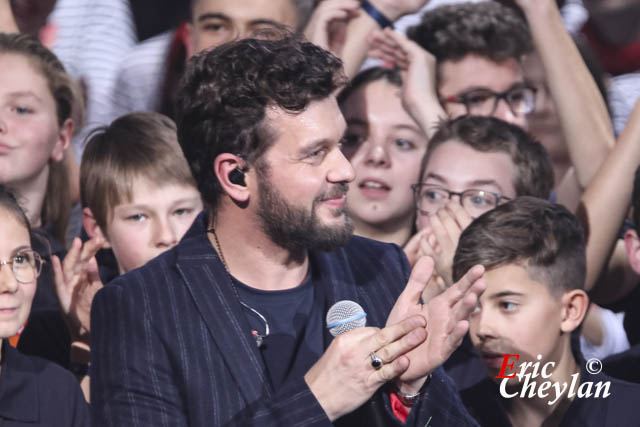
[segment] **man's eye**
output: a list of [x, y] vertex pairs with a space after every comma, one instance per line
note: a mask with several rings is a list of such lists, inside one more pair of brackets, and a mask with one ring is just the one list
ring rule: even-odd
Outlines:
[[322, 150], [317, 150], [309, 154], [309, 157], [313, 158], [322, 156], [326, 153], [326, 149], [320, 149]]
[[135, 222], [140, 222], [147, 218], [146, 217], [144, 214], [135, 214], [127, 217], [126, 220], [132, 221]]
[[193, 209], [189, 208], [179, 208], [181, 209], [177, 209], [174, 211], [174, 215], [181, 216], [187, 215], [193, 211]]
[[224, 29], [224, 25], [216, 23], [208, 23], [210, 24], [206, 24], [203, 28], [208, 31], [220, 31]]

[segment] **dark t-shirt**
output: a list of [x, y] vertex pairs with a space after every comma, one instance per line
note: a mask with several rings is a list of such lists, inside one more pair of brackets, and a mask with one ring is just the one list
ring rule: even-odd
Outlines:
[[[269, 333], [260, 346], [261, 354], [274, 389], [276, 393], [282, 385], [292, 378], [301, 378], [319, 358], [324, 351], [323, 336], [323, 316], [324, 298], [313, 285], [309, 275], [304, 283], [295, 288], [282, 291], [264, 291], [252, 288], [234, 279], [233, 283], [237, 290], [241, 301], [264, 317], [269, 326]], [[265, 323], [258, 314], [243, 306], [243, 311], [252, 330], [262, 335], [266, 332]]]

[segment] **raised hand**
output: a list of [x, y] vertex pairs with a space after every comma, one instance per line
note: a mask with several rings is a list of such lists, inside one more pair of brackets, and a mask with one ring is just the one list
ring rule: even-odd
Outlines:
[[335, 55], [341, 57], [346, 35], [346, 28], [348, 21], [356, 17], [360, 12], [360, 2], [357, 0], [323, 0], [316, 8], [311, 17], [304, 31], [306, 38], [311, 42], [331, 52]]
[[370, 45], [369, 56], [392, 63], [401, 70], [403, 79], [402, 98], [404, 107], [420, 126], [427, 136], [432, 136], [434, 124], [446, 116], [438, 100], [436, 84], [436, 60], [434, 56], [412, 41], [405, 36], [391, 29], [386, 29], [373, 32], [370, 36]]
[[[425, 341], [425, 319], [420, 315], [414, 315], [383, 329], [369, 327], [356, 329], [341, 335], [334, 339], [323, 355], [305, 375], [305, 381], [331, 421], [336, 419], [356, 409], [369, 399], [379, 387], [406, 371], [409, 366], [409, 359], [404, 355]], [[375, 352], [384, 363], [380, 369], [374, 369], [371, 362], [371, 352]]]
[[423, 254], [421, 250], [421, 241], [425, 238], [430, 229], [423, 229], [418, 232], [410, 238], [408, 242], [404, 245], [403, 250], [408, 260], [412, 268], [417, 261]]
[[427, 338], [423, 343], [407, 354], [410, 361], [409, 366], [399, 377], [399, 385], [404, 393], [415, 393], [421, 388], [430, 373], [445, 362], [459, 345], [468, 330], [469, 324], [468, 319], [486, 285], [482, 278], [484, 271], [483, 266], [475, 266], [466, 273], [463, 278], [440, 294], [432, 298], [425, 304], [421, 304], [421, 297], [432, 277], [433, 261], [428, 257], [422, 257], [415, 265], [405, 289], [396, 303], [387, 321], [387, 325], [392, 325], [404, 318], [418, 314], [422, 314], [427, 320], [426, 328]]
[[390, 20], [394, 21], [404, 15], [417, 12], [430, 1], [428, 0], [369, 0], [371, 4], [386, 16]]
[[90, 316], [91, 304], [96, 293], [103, 285], [98, 273], [98, 268], [95, 255], [104, 244], [104, 240], [99, 237], [95, 237], [83, 244], [79, 238], [74, 239], [72, 245], [63, 262], [55, 255], [51, 259], [54, 276], [54, 283], [59, 302], [70, 329], [72, 340], [88, 343], [90, 328]]
[[429, 217], [429, 227], [425, 228], [426, 231], [425, 238], [420, 241], [421, 247], [421, 252], [433, 258], [435, 262], [435, 268], [439, 277], [441, 277], [447, 287], [452, 284], [452, 268], [453, 260], [460, 236], [463, 230], [471, 223], [473, 219], [459, 203], [453, 202], [448, 202], [445, 206]]

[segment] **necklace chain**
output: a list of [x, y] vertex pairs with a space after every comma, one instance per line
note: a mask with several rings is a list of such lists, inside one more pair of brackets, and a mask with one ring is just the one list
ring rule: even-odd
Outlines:
[[221, 247], [217, 234], [214, 228], [211, 228], [206, 231], [213, 235], [217, 251], [219, 255], [235, 294], [240, 304], [258, 317], [265, 325], [265, 334], [263, 335], [256, 330], [252, 330], [252, 334], [256, 341], [257, 346], [261, 347], [265, 338], [268, 336], [270, 331], [268, 322], [264, 315], [244, 302], [241, 298], [231, 276], [229, 268], [223, 253]]

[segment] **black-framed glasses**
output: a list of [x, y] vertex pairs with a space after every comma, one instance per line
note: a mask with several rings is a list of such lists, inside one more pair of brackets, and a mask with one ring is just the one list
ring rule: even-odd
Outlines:
[[535, 110], [537, 88], [529, 84], [517, 84], [505, 91], [500, 93], [487, 89], [476, 89], [443, 98], [441, 102], [450, 102], [464, 104], [467, 114], [472, 115], [487, 116], [491, 116], [495, 113], [499, 100], [504, 100], [507, 104], [514, 115], [519, 116], [526, 115], [531, 113]]
[[434, 186], [430, 184], [418, 183], [411, 186], [413, 191], [417, 209], [423, 214], [428, 215], [432, 214], [441, 208], [454, 196], [458, 196], [460, 205], [474, 218], [498, 206], [501, 202], [511, 200], [511, 199], [501, 194], [477, 189], [471, 189], [460, 192], [450, 191], [442, 187]]
[[5, 265], [10, 265], [14, 276], [17, 281], [24, 284], [33, 282], [40, 274], [44, 261], [38, 253], [30, 249], [28, 250], [24, 250], [17, 253], [9, 260], [0, 261], [0, 269]]

